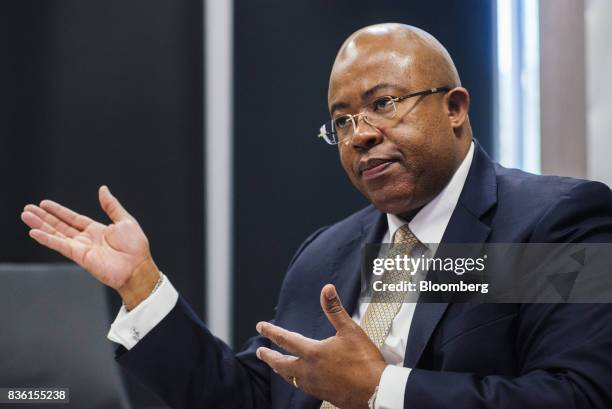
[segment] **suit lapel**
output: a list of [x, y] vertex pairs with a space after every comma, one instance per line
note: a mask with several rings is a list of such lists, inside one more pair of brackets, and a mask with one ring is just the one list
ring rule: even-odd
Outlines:
[[[490, 228], [480, 218], [495, 205], [497, 199], [496, 190], [496, 177], [492, 162], [475, 140], [474, 157], [464, 187], [442, 239], [442, 243], [485, 243], [490, 233]], [[440, 322], [449, 304], [428, 302], [425, 298], [420, 300], [416, 307], [410, 329], [404, 360], [404, 366], [411, 368], [417, 367], [420, 359], [434, 331]]]
[[[329, 282], [335, 285], [342, 302], [349, 315], [353, 314], [356, 308], [361, 288], [361, 274], [363, 255], [363, 250], [366, 243], [379, 243], [383, 235], [387, 228], [386, 216], [376, 210], [369, 220], [364, 221], [360, 234], [355, 237], [355, 239], [345, 244], [339, 248], [331, 268], [331, 274]], [[336, 333], [321, 309], [315, 338], [322, 339], [333, 335]]]
[[[379, 243], [387, 227], [386, 215], [376, 211], [372, 206], [372, 213], [362, 220], [360, 229], [353, 239], [342, 245], [337, 249], [336, 256], [331, 266], [329, 280], [322, 284], [331, 283], [335, 285], [341, 300], [349, 315], [353, 314], [356, 308], [361, 288], [361, 266], [364, 244], [369, 243]], [[315, 329], [312, 338], [317, 339], [324, 339], [336, 335], [333, 327], [328, 321], [323, 311], [319, 308]], [[310, 408], [314, 409], [320, 407], [321, 401], [298, 390], [292, 397], [290, 408]]]
[[[404, 367], [413, 368], [417, 366], [418, 362], [430, 339], [432, 334], [442, 318], [449, 304], [447, 303], [441, 303], [427, 302], [427, 300], [420, 300], [416, 307], [410, 329], [404, 361]], [[490, 230], [487, 226], [482, 223], [462, 207], [458, 206], [455, 210], [447, 228], [443, 242], [450, 243], [480, 243], [485, 241], [489, 234]]]

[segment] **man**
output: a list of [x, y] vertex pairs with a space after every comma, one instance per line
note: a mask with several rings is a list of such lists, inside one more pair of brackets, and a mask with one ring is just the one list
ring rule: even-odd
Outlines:
[[366, 303], [360, 295], [360, 263], [363, 243], [609, 242], [612, 237], [612, 192], [603, 184], [566, 178], [536, 176], [502, 167], [491, 161], [473, 138], [468, 117], [469, 97], [447, 52], [432, 36], [416, 28], [392, 23], [365, 27], [349, 37], [341, 47], [331, 73], [328, 100], [332, 123], [322, 127], [321, 136], [338, 147], [341, 162], [351, 181], [373, 204], [334, 225], [315, 231], [299, 248], [284, 279], [273, 323], [257, 323], [259, 335], [249, 341], [244, 351], [236, 354], [207, 330], [154, 264], [146, 237], [136, 221], [103, 186], [99, 192], [100, 204], [114, 223], [106, 226], [48, 200], [26, 207], [22, 216], [33, 239], [77, 262], [103, 283], [117, 290], [125, 302], [108, 336], [122, 345], [117, 360], [174, 408], [330, 408], [336, 406], [344, 408], [612, 408], [612, 307], [601, 304], [485, 304], [405, 303], [392, 312], [385, 303]]

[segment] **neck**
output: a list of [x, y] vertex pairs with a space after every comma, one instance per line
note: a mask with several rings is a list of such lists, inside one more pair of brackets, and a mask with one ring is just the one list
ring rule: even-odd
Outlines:
[[414, 217], [423, 207], [424, 206], [420, 206], [420, 207], [398, 215], [400, 217], [408, 222], [410, 222]]

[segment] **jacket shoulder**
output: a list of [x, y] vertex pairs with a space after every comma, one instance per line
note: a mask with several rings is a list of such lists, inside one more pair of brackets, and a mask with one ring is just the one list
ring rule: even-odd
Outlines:
[[608, 229], [612, 216], [612, 191], [604, 183], [568, 177], [535, 175], [515, 169], [508, 169], [496, 164], [497, 186], [497, 206], [492, 220], [501, 237], [521, 241], [573, 241], [582, 240], [588, 235], [604, 226]]
[[589, 193], [596, 196], [591, 196], [591, 200], [608, 200], [612, 198], [610, 189], [604, 183], [570, 177], [538, 175], [515, 169], [506, 168], [496, 163], [495, 167], [497, 176], [498, 200], [502, 201], [509, 198], [518, 198], [524, 207], [536, 206], [542, 210], [569, 196], [580, 196], [584, 193]]

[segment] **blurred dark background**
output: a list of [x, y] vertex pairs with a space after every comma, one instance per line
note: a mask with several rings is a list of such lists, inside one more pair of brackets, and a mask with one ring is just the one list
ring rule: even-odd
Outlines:
[[[0, 63], [1, 97], [0, 138], [0, 262], [56, 262], [62, 258], [32, 242], [18, 216], [25, 204], [49, 197], [99, 220], [106, 220], [97, 203], [97, 187], [105, 183], [139, 221], [149, 237], [156, 262], [200, 316], [204, 316], [204, 198], [203, 2], [158, 0], [54, 1], [10, 0], [0, 3], [0, 22], [3, 30]], [[252, 334], [257, 320], [271, 319], [281, 281], [290, 258], [303, 239], [318, 227], [337, 221], [367, 204], [346, 178], [337, 158], [337, 151], [316, 138], [319, 125], [328, 118], [326, 102], [329, 71], [338, 48], [348, 35], [364, 25], [393, 21], [415, 25], [429, 31], [448, 48], [472, 97], [471, 120], [475, 135], [488, 151], [492, 149], [493, 113], [493, 43], [491, 0], [376, 1], [328, 1], [234, 0], [234, 240], [233, 341], [238, 348]], [[134, 384], [129, 389], [139, 408], [154, 404], [155, 399]], [[119, 299], [109, 292], [114, 317]]]
[[203, 140], [202, 71], [203, 67], [202, 10], [200, 1], [169, 2], [160, 0], [87, 2], [73, 1], [3, 1], [0, 5], [7, 35], [1, 58], [6, 71], [2, 77], [3, 117], [0, 175], [3, 194], [0, 203], [2, 226], [0, 261], [59, 261], [63, 259], [29, 240], [26, 227], [18, 217], [25, 203], [36, 203], [43, 198], [51, 198], [100, 221], [107, 220], [99, 207], [96, 188], [105, 183], [140, 222], [147, 233], [157, 260], [191, 301], [198, 312], [202, 313], [203, 270]]
[[[0, 158], [0, 184], [2, 191], [0, 202], [0, 262], [55, 262], [63, 259], [32, 241], [19, 217], [24, 205], [51, 198], [100, 221], [108, 220], [98, 206], [97, 187], [106, 183], [128, 210], [137, 217], [148, 237], [157, 263], [199, 314], [203, 313], [204, 276], [203, 265], [204, 240], [203, 153], [203, 78], [202, 2], [198, 1], [130, 0], [81, 1], [77, 0], [47, 1], [10, 0], [0, 2], [0, 13], [3, 29], [1, 91], [2, 108]], [[132, 381], [131, 391], [138, 407], [145, 407], [156, 401]], [[119, 297], [109, 292], [114, 317], [119, 305]]]

